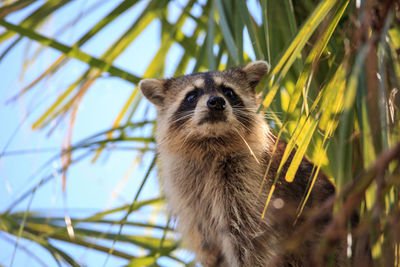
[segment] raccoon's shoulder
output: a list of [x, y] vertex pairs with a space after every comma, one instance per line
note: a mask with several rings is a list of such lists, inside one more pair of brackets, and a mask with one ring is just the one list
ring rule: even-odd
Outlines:
[[[279, 186], [277, 188], [279, 193], [294, 199], [302, 198], [309, 188], [314, 178], [317, 167], [311, 161], [304, 157], [301, 161], [293, 181], [289, 182], [285, 181], [286, 174], [296, 152], [294, 148], [283, 166], [278, 181]], [[310, 205], [314, 201], [324, 200], [334, 195], [336, 190], [334, 185], [322, 170], [319, 170], [315, 179], [310, 199], [309, 198]], [[275, 153], [268, 155], [266, 155], [264, 160], [267, 162], [271, 161], [270, 172], [274, 177], [278, 170], [287, 145], [284, 141], [278, 140], [274, 137], [273, 141], [276, 145]]]

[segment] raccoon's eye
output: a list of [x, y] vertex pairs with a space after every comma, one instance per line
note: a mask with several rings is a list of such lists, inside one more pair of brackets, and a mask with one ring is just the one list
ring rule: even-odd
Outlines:
[[185, 101], [189, 103], [193, 103], [195, 100], [196, 102], [196, 100], [198, 96], [198, 92], [194, 91], [191, 92], [186, 95]]
[[227, 87], [223, 87], [222, 90], [223, 94], [227, 97], [230, 98], [234, 98], [235, 96], [235, 94], [232, 89]]

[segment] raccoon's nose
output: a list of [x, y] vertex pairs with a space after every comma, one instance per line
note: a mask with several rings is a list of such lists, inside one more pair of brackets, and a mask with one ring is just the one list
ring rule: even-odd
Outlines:
[[226, 103], [224, 99], [225, 98], [219, 97], [211, 96], [207, 102], [207, 106], [210, 108], [208, 109], [221, 111], [224, 110], [226, 107]]

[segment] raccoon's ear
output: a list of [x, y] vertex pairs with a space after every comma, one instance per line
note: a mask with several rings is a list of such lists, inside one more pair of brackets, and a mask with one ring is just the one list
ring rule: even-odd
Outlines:
[[250, 84], [253, 88], [256, 86], [266, 73], [268, 73], [270, 69], [270, 66], [268, 62], [264, 61], [256, 61], [251, 63], [250, 63], [242, 68], [242, 69], [246, 74], [248, 80]]
[[164, 80], [160, 79], [145, 79], [140, 81], [138, 86], [141, 91], [146, 98], [151, 102], [157, 106], [161, 106], [163, 105], [164, 95]]

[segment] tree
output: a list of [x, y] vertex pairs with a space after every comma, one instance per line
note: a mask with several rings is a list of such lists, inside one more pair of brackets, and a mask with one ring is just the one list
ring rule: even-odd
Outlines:
[[[74, 42], [60, 40], [64, 31], [87, 17], [98, 8], [109, 3], [99, 0], [71, 20], [52, 37], [43, 32], [43, 25], [64, 10], [74, 12], [73, 1], [45, 1], [19, 0], [5, 2], [0, 8], [2, 62], [24, 39], [39, 45], [21, 72], [27, 75], [30, 66], [40, 55], [50, 50], [57, 52], [57, 57], [46, 65], [36, 77], [32, 77], [11, 100], [14, 104], [27, 95], [42, 89], [44, 79], [57, 79], [66, 68], [76, 60], [83, 66], [66, 87], [57, 90], [57, 97], [32, 123], [33, 130], [52, 133], [62, 121], [67, 122], [66, 141], [56, 156], [62, 160], [62, 166], [58, 170], [65, 186], [68, 170], [88, 156], [94, 161], [107, 152], [112, 157], [115, 150], [128, 145], [146, 159], [147, 168], [135, 197], [129, 204], [82, 217], [74, 216], [49, 217], [44, 213], [36, 213], [27, 208], [17, 212], [14, 208], [34, 195], [36, 190], [54, 178], [51, 174], [42, 179], [0, 214], [0, 228], [15, 244], [16, 249], [25, 249], [17, 245], [21, 239], [31, 240], [46, 249], [58, 261], [78, 266], [80, 261], [53, 243], [57, 239], [129, 260], [131, 266], [164, 265], [157, 259], [164, 257], [189, 265], [187, 258], [175, 253], [179, 245], [171, 234], [172, 230], [168, 220], [162, 225], [148, 222], [140, 223], [127, 217], [144, 206], [153, 206], [164, 201], [160, 197], [143, 201], [139, 199], [143, 187], [155, 167], [154, 140], [154, 118], [143, 111], [148, 105], [142, 98], [136, 86], [141, 77], [162, 77], [166, 74], [178, 75], [210, 69], [215, 70], [246, 63], [255, 59], [265, 59], [271, 63], [272, 70], [257, 88], [264, 98], [259, 112], [265, 112], [271, 127], [277, 137], [288, 142], [287, 153], [296, 148], [296, 153], [285, 178], [290, 183], [302, 157], [306, 155], [335, 182], [338, 192], [337, 198], [321, 204], [320, 214], [328, 205], [335, 205], [335, 216], [326, 233], [326, 241], [318, 253], [325, 255], [329, 249], [328, 244], [348, 234], [357, 241], [348, 263], [357, 266], [371, 253], [375, 266], [400, 265], [400, 209], [399, 180], [400, 147], [399, 98], [398, 93], [400, 74], [400, 11], [398, 1], [383, 0], [351, 1], [347, 0], [297, 1], [225, 1], [221, 0], [205, 1], [140, 1], [128, 0], [115, 4]], [[78, 142], [73, 142], [74, 125], [84, 98], [90, 93], [94, 83], [102, 79], [117, 79], [132, 85], [130, 94], [110, 127]], [[160, 30], [160, 45], [144, 72], [136, 75], [117, 66], [117, 61], [125, 51], [136, 44], [154, 22], [158, 23]], [[126, 30], [103, 46], [104, 52], [98, 56], [84, 51], [84, 46], [93, 41], [110, 25], [132, 9], [143, 10]], [[117, 248], [119, 243], [129, 243], [146, 250], [146, 255], [127, 253]], [[157, 234], [150, 236], [145, 233], [129, 235], [121, 230], [127, 226], [135, 230], [141, 227], [153, 229]], [[168, 54], [179, 46], [181, 52], [174, 60], [171, 68]], [[117, 228], [95, 231], [94, 223]], [[359, 213], [358, 224], [351, 224], [353, 212]], [[111, 219], [107, 216], [122, 213], [122, 219]], [[5, 145], [0, 160], [10, 154]], [[94, 239], [110, 241], [105, 246]], [[307, 194], [299, 207], [299, 213], [307, 199]], [[19, 14], [27, 14], [21, 20], [15, 19]], [[300, 231], [298, 239], [307, 231]], [[311, 221], [306, 226], [313, 227]]]

